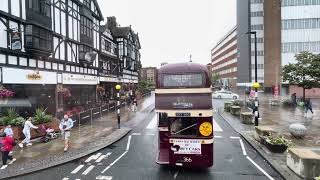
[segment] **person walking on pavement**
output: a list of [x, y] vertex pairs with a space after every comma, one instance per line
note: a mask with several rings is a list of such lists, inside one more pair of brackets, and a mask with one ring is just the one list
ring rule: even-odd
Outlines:
[[70, 131], [73, 126], [73, 122], [71, 118], [68, 117], [68, 115], [64, 115], [64, 117], [61, 121], [59, 125], [59, 129], [61, 130], [61, 134], [64, 140], [64, 151], [66, 152], [68, 150], [69, 144], [70, 135], [71, 135]]
[[313, 115], [312, 104], [312, 103], [310, 99], [308, 99], [310, 98], [306, 99], [304, 106], [305, 106], [305, 115], [306, 117], [309, 109]]
[[24, 124], [23, 133], [25, 137], [25, 138], [19, 145], [19, 147], [23, 148], [23, 146], [26, 142], [26, 146], [30, 146], [33, 144], [31, 143], [30, 142], [31, 135], [30, 132], [31, 128], [34, 129], [38, 129], [38, 127], [33, 125], [31, 121], [33, 120], [31, 119], [33, 118], [29, 117]]
[[[7, 136], [3, 138], [1, 144], [2, 144], [1, 148], [2, 156], [2, 162], [3, 164], [1, 168], [0, 169], [5, 169], [7, 166], [7, 162], [8, 158], [10, 160], [9, 164], [11, 164], [15, 161], [17, 160], [11, 156], [13, 155], [9, 155], [10, 151], [14, 150], [13, 149], [13, 145], [14, 147], [15, 145], [14, 139], [11, 136], [7, 135]], [[1, 131], [3, 131], [2, 129]]]
[[296, 93], [293, 93], [291, 96], [291, 100], [294, 106], [297, 106]]

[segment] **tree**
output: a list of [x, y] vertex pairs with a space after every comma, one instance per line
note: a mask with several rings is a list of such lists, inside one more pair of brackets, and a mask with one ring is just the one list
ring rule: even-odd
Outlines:
[[305, 89], [310, 89], [318, 87], [320, 87], [320, 54], [315, 54], [308, 52], [301, 52], [295, 56], [297, 62], [293, 64], [289, 62], [289, 64], [284, 66], [282, 70], [283, 81], [287, 81], [291, 84], [295, 84], [303, 88], [303, 100], [305, 100]]
[[216, 83], [220, 78], [219, 74], [217, 73], [213, 73], [211, 79], [211, 84], [213, 85], [217, 84]]

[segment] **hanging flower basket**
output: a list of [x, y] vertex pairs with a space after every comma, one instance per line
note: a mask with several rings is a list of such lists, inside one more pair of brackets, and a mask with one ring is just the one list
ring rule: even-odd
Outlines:
[[99, 92], [104, 92], [105, 90], [103, 87], [99, 86], [97, 86], [96, 91]]
[[71, 93], [69, 89], [67, 88], [61, 88], [59, 89], [58, 90], [58, 94], [62, 95], [64, 97], [71, 97]]
[[7, 89], [2, 86], [0, 86], [0, 98], [6, 98], [13, 97], [15, 93], [14, 92]]

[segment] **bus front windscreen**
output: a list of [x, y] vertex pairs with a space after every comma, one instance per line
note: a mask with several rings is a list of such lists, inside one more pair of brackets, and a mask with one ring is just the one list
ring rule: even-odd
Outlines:
[[166, 87], [198, 87], [203, 85], [203, 75], [201, 74], [167, 74], [163, 76], [163, 86]]

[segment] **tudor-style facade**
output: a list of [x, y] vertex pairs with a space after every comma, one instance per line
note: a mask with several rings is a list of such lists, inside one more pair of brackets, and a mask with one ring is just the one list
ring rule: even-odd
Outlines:
[[[49, 112], [54, 113], [67, 111], [75, 106], [94, 104], [96, 100], [95, 93], [97, 84], [99, 84], [98, 72], [99, 66], [99, 56], [100, 42], [99, 27], [103, 17], [96, 0], [2, 0], [0, 8], [0, 81], [2, 86], [15, 92], [15, 98], [28, 98], [32, 105], [37, 107], [41, 105], [48, 108]], [[72, 98], [62, 97], [59, 92], [62, 88], [66, 88], [72, 93]]]
[[141, 55], [139, 51], [141, 48], [138, 34], [133, 31], [131, 27], [122, 27], [118, 26], [117, 22], [115, 17], [108, 17], [107, 20], [107, 25], [116, 40], [118, 46], [119, 68], [119, 77], [122, 78], [124, 83], [138, 83], [138, 72], [141, 67], [141, 60], [140, 62]]

